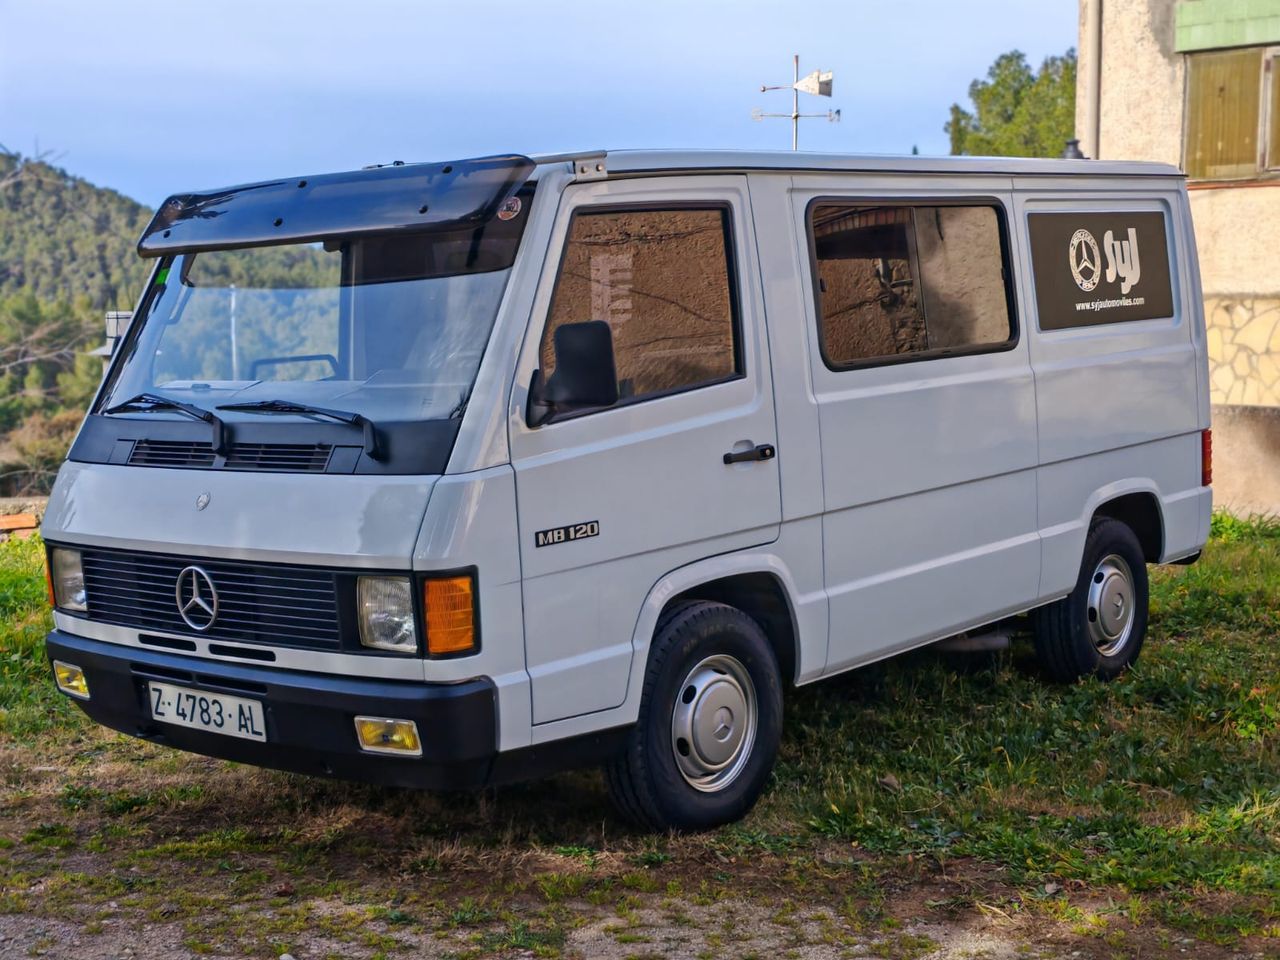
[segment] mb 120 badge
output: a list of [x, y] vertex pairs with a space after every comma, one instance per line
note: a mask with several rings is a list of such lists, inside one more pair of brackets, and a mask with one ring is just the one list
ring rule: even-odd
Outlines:
[[599, 521], [590, 521], [539, 531], [535, 535], [535, 544], [537, 548], [598, 536], [600, 529]]

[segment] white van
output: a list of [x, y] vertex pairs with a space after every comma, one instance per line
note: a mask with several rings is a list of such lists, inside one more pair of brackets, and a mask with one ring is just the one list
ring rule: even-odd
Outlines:
[[776, 758], [785, 690], [961, 633], [980, 644], [1027, 614], [1045, 672], [1055, 680], [1116, 676], [1138, 656], [1147, 623], [1147, 563], [1192, 562], [1207, 539], [1211, 507], [1206, 341], [1195, 245], [1183, 177], [1174, 167], [1137, 163], [670, 151], [493, 157], [273, 181], [169, 198], [138, 244], [155, 269], [55, 487], [45, 520], [56, 628], [47, 640], [57, 685], [100, 724], [180, 749], [288, 770], [407, 786], [470, 787], [600, 762], [622, 811], [652, 827], [700, 828], [741, 817], [759, 796]]

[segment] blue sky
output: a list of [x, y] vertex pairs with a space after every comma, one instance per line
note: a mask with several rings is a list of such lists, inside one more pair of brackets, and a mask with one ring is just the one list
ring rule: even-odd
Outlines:
[[820, 67], [836, 71], [832, 101], [802, 96], [802, 109], [842, 108], [844, 122], [803, 121], [800, 148], [826, 151], [947, 153], [947, 110], [1002, 51], [1021, 48], [1035, 64], [1076, 44], [1075, 0], [808, 0], [804, 3], [709, 0], [661, 0], [534, 3], [414, 0], [0, 0], [0, 145], [27, 153], [46, 148], [69, 171], [153, 205], [171, 192], [276, 176], [308, 174], [394, 160], [446, 159], [497, 152], [667, 146], [788, 148], [791, 132], [787, 120], [751, 121], [751, 109], [789, 110], [787, 93], [759, 93], [759, 84], [790, 82], [792, 52], [800, 52], [802, 72]]

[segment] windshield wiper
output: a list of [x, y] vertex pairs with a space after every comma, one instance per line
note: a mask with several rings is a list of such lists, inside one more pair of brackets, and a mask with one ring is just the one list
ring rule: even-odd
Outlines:
[[218, 405], [217, 409], [253, 413], [314, 415], [362, 428], [365, 454], [375, 460], [381, 461], [383, 457], [378, 438], [378, 433], [375, 425], [370, 419], [359, 413], [325, 408], [299, 402], [276, 399]]
[[113, 415], [131, 412], [145, 413], [159, 410], [174, 410], [210, 424], [213, 430], [213, 451], [220, 455], [225, 453], [227, 432], [225, 423], [213, 413], [198, 406], [153, 393], [143, 392], [102, 411], [105, 415]]

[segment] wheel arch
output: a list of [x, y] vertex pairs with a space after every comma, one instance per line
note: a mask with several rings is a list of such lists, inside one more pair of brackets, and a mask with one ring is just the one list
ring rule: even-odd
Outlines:
[[721, 602], [742, 610], [759, 622], [775, 652], [784, 682], [791, 685], [817, 675], [825, 665], [826, 649], [825, 631], [819, 638], [816, 630], [806, 629], [798, 609], [795, 581], [785, 563], [774, 554], [748, 553], [712, 558], [672, 571], [653, 586], [642, 607], [633, 638], [633, 663], [628, 691], [633, 692], [642, 687], [650, 646], [662, 611], [674, 603], [694, 599]]
[[1142, 548], [1145, 560], [1149, 563], [1158, 563], [1164, 554], [1165, 534], [1163, 513], [1158, 495], [1153, 490], [1141, 490], [1115, 496], [1098, 504], [1093, 511], [1091, 521], [1102, 516], [1117, 520], [1127, 525], [1137, 537]]
[[783, 680], [790, 685], [794, 685], [799, 654], [796, 647], [797, 633], [794, 612], [782, 584], [775, 574], [766, 571], [734, 574], [692, 586], [670, 599], [663, 609], [685, 600], [704, 600], [722, 603], [741, 610], [759, 623], [775, 653]]

